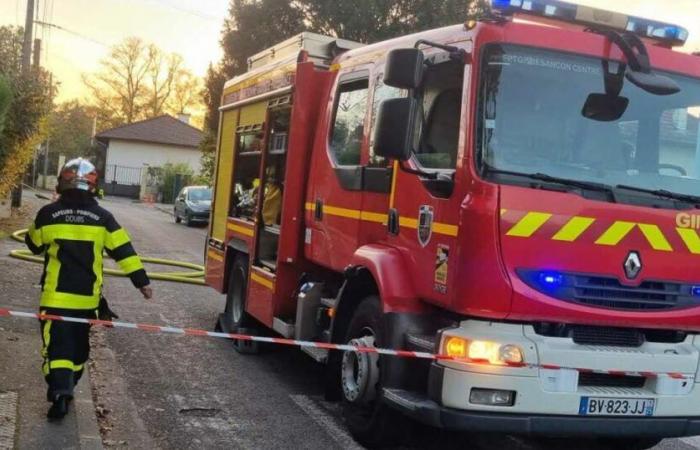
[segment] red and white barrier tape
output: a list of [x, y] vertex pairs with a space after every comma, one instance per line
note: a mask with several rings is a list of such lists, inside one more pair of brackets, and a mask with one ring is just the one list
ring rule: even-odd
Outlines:
[[[331, 350], [350, 351], [400, 357], [459, 362], [460, 363], [489, 365], [489, 361], [464, 358], [453, 357], [425, 352], [379, 348], [296, 340], [292, 339], [248, 335], [233, 333], [215, 332], [198, 329], [112, 321], [33, 313], [0, 308], [0, 317], [13, 317], [81, 323], [113, 328], [121, 328], [136, 329], [144, 331], [176, 334], [268, 343], [300, 347], [312, 347]], [[567, 367], [549, 364], [509, 363], [505, 367], [559, 370], [575, 370], [582, 373], [592, 373], [622, 376], [654, 377], [665, 376], [675, 379], [693, 379], [695, 374], [685, 374], [674, 372], [655, 372], [645, 371], [641, 372], [614, 370], [601, 370], [586, 368]]]

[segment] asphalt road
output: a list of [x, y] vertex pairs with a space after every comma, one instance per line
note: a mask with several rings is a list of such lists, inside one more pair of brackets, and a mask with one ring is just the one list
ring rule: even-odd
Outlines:
[[[229, 341], [203, 338], [157, 334], [121, 329], [95, 330], [92, 371], [95, 403], [107, 446], [138, 448], [302, 448], [307, 449], [360, 448], [347, 433], [337, 405], [323, 401], [321, 388], [322, 368], [300, 351], [290, 348], [277, 348], [258, 355], [239, 355]], [[113, 309], [126, 321], [211, 329], [224, 306], [224, 298], [211, 288], [154, 281], [154, 299], [145, 302], [126, 279], [107, 278], [105, 291]], [[207, 228], [191, 228], [175, 224], [170, 216], [151, 207], [124, 200], [110, 200], [102, 202], [129, 232], [139, 254], [201, 263]], [[414, 435], [406, 447], [421, 448], [552, 448], [553, 444], [537, 445], [509, 437], [472, 438], [436, 432], [409, 426]], [[700, 448], [700, 439], [691, 438], [683, 440], [666, 440], [657, 448], [670, 449]], [[573, 442], [563, 442], [562, 447], [573, 448]]]

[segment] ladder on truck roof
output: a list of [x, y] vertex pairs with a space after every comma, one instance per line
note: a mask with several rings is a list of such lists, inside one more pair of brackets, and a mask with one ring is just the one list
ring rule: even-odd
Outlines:
[[256, 69], [289, 57], [297, 54], [302, 50], [307, 52], [310, 60], [320, 66], [329, 66], [332, 60], [339, 54], [352, 49], [364, 46], [364, 44], [344, 39], [307, 32], [303, 32], [258, 53], [248, 58], [247, 63], [247, 67], [248, 71]]

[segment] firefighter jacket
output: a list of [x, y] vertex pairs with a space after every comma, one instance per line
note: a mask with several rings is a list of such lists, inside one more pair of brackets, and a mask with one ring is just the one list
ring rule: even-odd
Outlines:
[[80, 310], [96, 309], [99, 303], [103, 278], [103, 250], [115, 260], [137, 288], [148, 285], [149, 281], [140, 259], [136, 253], [125, 230], [119, 225], [111, 213], [98, 205], [97, 201], [90, 197], [79, 202], [62, 199], [43, 207], [38, 213], [25, 238], [26, 244], [34, 254], [44, 253], [44, 269], [41, 279], [42, 293], [40, 307]]

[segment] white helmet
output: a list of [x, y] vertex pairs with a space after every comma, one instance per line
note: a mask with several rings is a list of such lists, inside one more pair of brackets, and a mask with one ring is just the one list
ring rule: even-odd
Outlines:
[[86, 159], [82, 158], [77, 158], [67, 162], [60, 171], [57, 187], [57, 192], [62, 193], [69, 190], [74, 189], [80, 190], [95, 194], [97, 190], [98, 173], [94, 165]]

